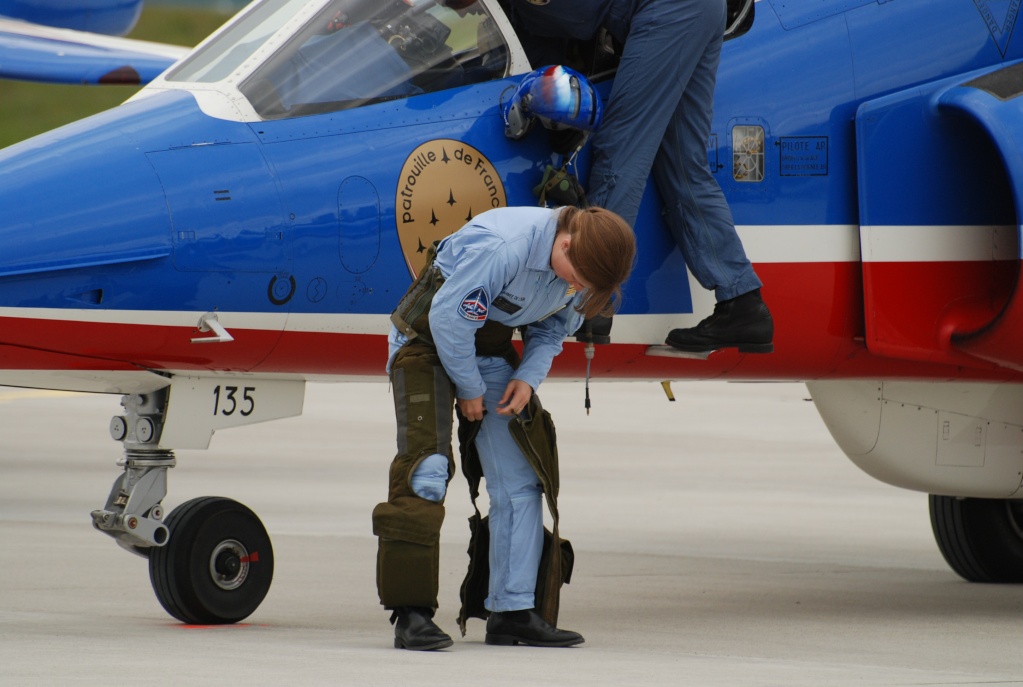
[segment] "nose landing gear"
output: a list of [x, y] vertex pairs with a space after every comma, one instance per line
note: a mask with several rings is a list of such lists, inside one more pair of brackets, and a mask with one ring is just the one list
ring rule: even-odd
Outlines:
[[[126, 415], [111, 420], [111, 435], [124, 445], [125, 457], [118, 463], [124, 467], [124, 474], [116, 479], [104, 508], [92, 512], [93, 526], [114, 538], [126, 550], [149, 559], [150, 581], [159, 602], [172, 617], [189, 624], [223, 624], [239, 622], [254, 612], [269, 592], [274, 570], [274, 556], [268, 532], [254, 512], [244, 505], [224, 497], [200, 497], [181, 504], [164, 519], [163, 499], [167, 492], [167, 471], [177, 463], [172, 448], [175, 438], [168, 439], [168, 412], [171, 389], [163, 388], [150, 393], [125, 396], [121, 401]], [[242, 419], [245, 423], [298, 414], [301, 410], [302, 382], [274, 384], [265, 380], [244, 388], [244, 401], [235, 398], [236, 386], [219, 386], [217, 380], [188, 379], [175, 386], [175, 393], [186, 413], [186, 421], [178, 423], [193, 434], [178, 433], [177, 438], [187, 448], [205, 447], [214, 428], [211, 421], [200, 411], [187, 417], [187, 411], [210, 399], [221, 400], [221, 390], [231, 402], [249, 411]], [[266, 388], [275, 391], [269, 398], [257, 405], [256, 394]], [[230, 420], [244, 414], [231, 412]]]

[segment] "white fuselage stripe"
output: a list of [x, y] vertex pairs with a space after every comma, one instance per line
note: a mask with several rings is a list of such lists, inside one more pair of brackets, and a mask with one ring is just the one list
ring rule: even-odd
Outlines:
[[[200, 318], [207, 313], [196, 311], [125, 310], [59, 308], [0, 307], [0, 318], [48, 319], [75, 322], [153, 326], [182, 327], [198, 327]], [[288, 313], [217, 312], [218, 320], [227, 327], [226, 318], [234, 328], [278, 330], [282, 328], [282, 324], [288, 317]]]
[[987, 225], [872, 226], [842, 225], [739, 225], [737, 229], [749, 259], [756, 264], [801, 263], [876, 262], [944, 262], [1014, 260], [1020, 257], [1018, 227], [1010, 225], [995, 226]]
[[859, 233], [857, 225], [738, 225], [737, 230], [748, 257], [753, 263], [769, 264], [774, 263], [817, 263], [858, 262], [860, 258]]
[[860, 231], [863, 262], [971, 262], [1001, 260], [1014, 260], [1019, 258], [1019, 233], [1016, 226], [863, 226]]

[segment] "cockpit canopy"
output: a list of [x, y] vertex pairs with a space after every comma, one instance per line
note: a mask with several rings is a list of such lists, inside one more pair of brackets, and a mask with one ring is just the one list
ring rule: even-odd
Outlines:
[[[544, 61], [530, 66], [529, 59], [540, 60], [540, 56], [523, 51], [522, 36], [515, 35], [499, 0], [257, 0], [225, 27], [162, 77], [162, 87], [219, 92], [241, 107], [243, 97], [252, 111], [240, 113], [247, 119], [279, 119], [339, 111], [381, 101], [398, 99], [525, 73], [544, 64], [568, 65], [595, 81], [614, 75], [622, 48], [605, 33], [588, 40], [543, 41]], [[753, 25], [754, 0], [728, 0], [729, 23], [725, 40], [744, 34]]]
[[[493, 19], [481, 3], [474, 2], [457, 11], [436, 0], [335, 0], [301, 18], [309, 0], [266, 0], [168, 73], [167, 82], [212, 83], [226, 79], [251, 59], [259, 64], [237, 84], [240, 91], [263, 120], [330, 112], [504, 77], [509, 73], [509, 49]], [[271, 40], [283, 30], [291, 37], [281, 42]]]

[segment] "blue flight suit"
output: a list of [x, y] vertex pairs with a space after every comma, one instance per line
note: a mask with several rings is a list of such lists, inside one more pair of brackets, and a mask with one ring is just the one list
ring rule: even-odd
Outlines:
[[593, 161], [589, 178], [588, 202], [614, 211], [634, 226], [647, 178], [651, 174], [664, 202], [665, 220], [689, 268], [704, 288], [715, 291], [717, 301], [728, 300], [762, 287], [746, 255], [721, 188], [709, 169], [707, 149], [713, 111], [713, 99], [727, 10], [726, 0], [552, 0], [542, 5], [523, 0], [510, 0], [512, 20], [529, 51], [529, 37], [590, 39], [604, 26], [624, 47], [601, 127], [592, 139]]
[[[531, 207], [513, 207], [484, 212], [439, 244], [435, 264], [446, 280], [434, 296], [429, 316], [430, 332], [444, 368], [461, 399], [483, 398], [486, 412], [476, 441], [490, 502], [490, 582], [485, 607], [494, 613], [532, 608], [543, 541], [542, 491], [537, 476], [508, 431], [510, 416], [497, 414], [497, 405], [511, 379], [523, 380], [535, 390], [547, 376], [554, 357], [561, 351], [563, 340], [582, 324], [582, 315], [574, 310], [580, 298], [553, 270], [550, 263], [559, 210]], [[475, 332], [490, 319], [511, 327], [525, 326], [523, 357], [516, 370], [502, 357], [476, 356]], [[411, 476], [412, 490], [421, 497], [441, 503], [446, 493], [448, 457], [436, 453], [422, 461]], [[393, 326], [389, 338], [389, 363], [407, 339]]]

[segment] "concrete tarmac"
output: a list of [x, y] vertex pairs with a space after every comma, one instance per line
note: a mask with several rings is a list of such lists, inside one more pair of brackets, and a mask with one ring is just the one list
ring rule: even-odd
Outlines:
[[858, 471], [835, 447], [801, 384], [675, 383], [676, 402], [669, 404], [658, 383], [601, 383], [592, 383], [593, 411], [585, 416], [582, 385], [550, 383], [540, 392], [557, 425], [562, 463], [561, 534], [572, 540], [577, 556], [574, 578], [563, 592], [560, 626], [582, 632], [587, 643], [571, 650], [486, 646], [483, 621], [471, 621], [466, 638], [457, 637], [458, 590], [465, 568], [470, 508], [464, 480], [457, 475], [449, 491], [443, 537], [439, 622], [456, 640], [447, 651], [424, 653], [393, 650], [388, 614], [377, 605], [370, 512], [386, 495], [387, 468], [394, 451], [392, 407], [386, 381], [309, 386], [303, 417], [218, 432], [209, 451], [180, 451], [169, 481], [168, 509], [195, 496], [214, 495], [236, 498], [260, 515], [273, 540], [277, 571], [268, 598], [250, 618], [236, 626], [182, 626], [163, 611], [151, 590], [146, 559], [129, 554], [91, 526], [90, 511], [102, 506], [119, 469], [120, 446], [108, 437], [107, 420], [120, 412], [119, 397], [0, 389], [0, 686], [150, 684], [151, 685], [614, 685], [777, 686], [1023, 684], [1023, 588], [965, 583], [947, 568], [930, 533], [926, 496], [882, 485]]

